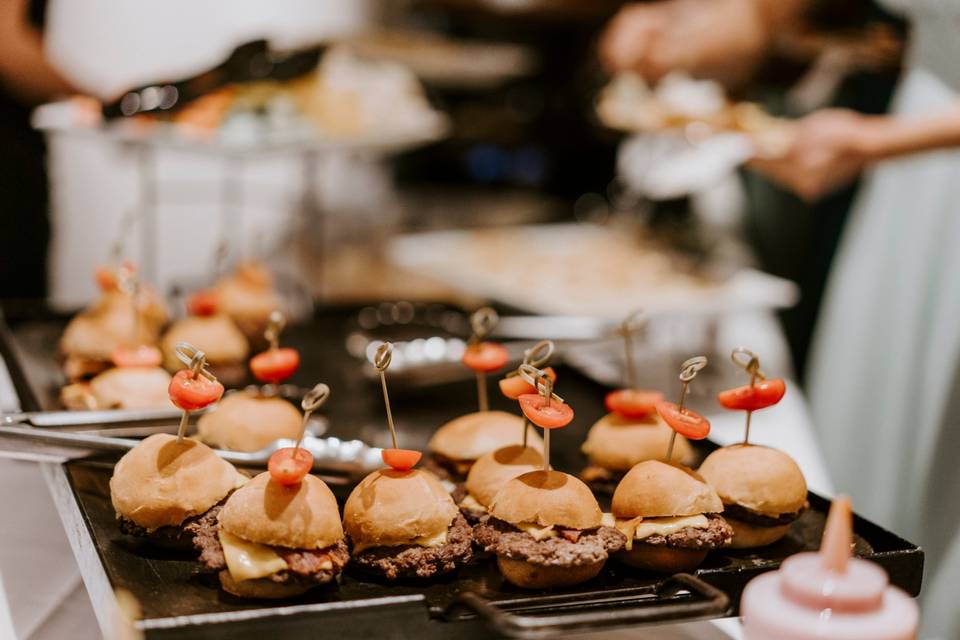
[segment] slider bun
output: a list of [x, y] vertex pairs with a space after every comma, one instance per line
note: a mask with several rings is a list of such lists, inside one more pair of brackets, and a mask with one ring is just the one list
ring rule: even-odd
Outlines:
[[193, 316], [185, 318], [173, 324], [162, 338], [161, 348], [164, 356], [164, 367], [171, 371], [178, 371], [184, 367], [175, 354], [175, 346], [181, 342], [188, 342], [204, 352], [208, 362], [212, 365], [223, 363], [231, 363], [245, 360], [249, 353], [249, 346], [246, 338], [228, 316], [220, 314], [209, 316]]
[[110, 369], [94, 377], [89, 384], [92, 392], [96, 399], [98, 408], [116, 408], [135, 409], [158, 408], [173, 408], [168, 391], [171, 375], [160, 367], [120, 367]]
[[723, 505], [715, 490], [691, 470], [652, 460], [637, 464], [624, 477], [615, 490], [612, 501], [612, 511], [616, 518], [628, 519], [638, 517], [648, 518], [682, 516], [723, 512]]
[[271, 480], [270, 472], [262, 472], [229, 497], [218, 517], [219, 526], [227, 532], [254, 543], [298, 549], [322, 549], [330, 546], [344, 538], [336, 499], [326, 484], [316, 476], [308, 475], [298, 485], [286, 486]]
[[538, 450], [520, 445], [513, 445], [498, 449], [480, 457], [471, 468], [466, 480], [465, 486], [469, 494], [478, 502], [485, 507], [489, 505], [498, 491], [510, 480], [527, 472], [542, 468], [543, 460], [542, 454]]
[[255, 263], [247, 263], [238, 266], [235, 273], [221, 279], [215, 287], [218, 298], [218, 311], [229, 316], [246, 335], [254, 340], [261, 339], [261, 334], [267, 323], [270, 315], [274, 310], [282, 310], [283, 302], [273, 288], [271, 275], [263, 266]]
[[154, 434], [126, 453], [117, 463], [110, 481], [112, 503], [117, 514], [128, 519], [150, 531], [165, 526], [177, 526], [189, 517], [204, 513], [220, 501], [244, 479], [231, 464], [218, 457], [209, 447], [195, 440], [185, 439], [178, 444], [174, 434]]
[[615, 554], [618, 560], [630, 566], [644, 570], [670, 574], [681, 572], [691, 571], [702, 563], [707, 555], [707, 550], [702, 550], [675, 548], [659, 545], [650, 545], [635, 540], [631, 550], [624, 550]]
[[[523, 420], [520, 416], [501, 411], [485, 411], [467, 414], [454, 419], [441, 426], [434, 434], [428, 444], [429, 451], [453, 460], [476, 460], [485, 454], [509, 445], [515, 444], [522, 438]], [[542, 440], [532, 427], [528, 427], [528, 445], [539, 451], [543, 448]]]
[[[586, 440], [581, 447], [591, 464], [613, 471], [627, 471], [636, 464], [648, 460], [665, 460], [669, 441], [673, 432], [658, 415], [637, 419], [625, 418], [617, 414], [611, 413], [598, 420], [589, 431]], [[694, 456], [693, 449], [685, 437], [678, 435], [674, 444], [673, 461], [690, 465]]]
[[766, 546], [775, 542], [784, 537], [790, 528], [789, 524], [770, 527], [753, 525], [734, 519], [725, 518], [734, 530], [732, 542], [728, 548], [742, 549]]
[[600, 526], [602, 514], [597, 501], [588, 487], [580, 480], [568, 474], [553, 470], [547, 471], [540, 470], [528, 472], [508, 481], [493, 499], [489, 507], [490, 513], [495, 517], [511, 524], [528, 523], [544, 526], [556, 525], [574, 529], [592, 529]]
[[132, 312], [128, 310], [126, 313], [112, 312], [96, 315], [84, 313], [76, 316], [68, 323], [61, 337], [59, 347], [61, 353], [97, 360], [109, 361], [114, 350], [129, 340], [135, 330]]
[[390, 469], [381, 469], [366, 476], [353, 490], [345, 503], [343, 524], [347, 533], [353, 541], [366, 544], [391, 543], [411, 540], [423, 536], [430, 536], [446, 530], [459, 512], [451, 497], [433, 474], [422, 470], [398, 471]]
[[807, 501], [807, 487], [803, 474], [795, 461], [783, 452], [769, 447], [753, 445], [733, 445], [716, 450], [705, 459], [699, 470], [700, 474], [713, 486], [725, 504], [735, 504], [763, 515], [772, 516], [799, 511]]
[[306, 582], [297, 582], [277, 583], [267, 578], [239, 581], [234, 580], [227, 569], [219, 572], [220, 583], [224, 591], [238, 597], [245, 598], [268, 599], [281, 599], [295, 597], [308, 591], [313, 585]]
[[227, 395], [212, 409], [201, 416], [198, 422], [198, 436], [203, 442], [223, 448], [238, 451], [256, 451], [281, 438], [298, 439], [303, 417], [293, 404], [282, 398], [259, 396], [242, 392], [235, 392]]
[[498, 567], [505, 580], [518, 587], [528, 589], [545, 589], [569, 586], [584, 582], [597, 576], [604, 566], [605, 561], [600, 561], [590, 564], [575, 566], [549, 566], [532, 564], [526, 561], [511, 559], [504, 556], [498, 556], [497, 561]]

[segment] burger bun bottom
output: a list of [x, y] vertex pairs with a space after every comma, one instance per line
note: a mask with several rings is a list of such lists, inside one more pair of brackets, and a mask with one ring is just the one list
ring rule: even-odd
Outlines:
[[289, 598], [301, 595], [309, 590], [313, 585], [306, 583], [277, 583], [265, 578], [240, 581], [235, 581], [228, 570], [222, 570], [219, 574], [219, 578], [222, 588], [228, 593], [241, 598], [272, 599], [280, 599]]
[[691, 571], [702, 563], [707, 555], [707, 550], [702, 550], [675, 548], [659, 545], [649, 545], [635, 540], [632, 549], [619, 552], [616, 556], [619, 561], [636, 568], [661, 573], [674, 573]]
[[725, 518], [734, 530], [733, 540], [729, 548], [742, 549], [766, 546], [778, 541], [789, 531], [790, 524], [775, 526], [756, 526], [735, 519]]
[[570, 586], [590, 580], [599, 574], [604, 565], [604, 561], [580, 566], [565, 567], [536, 565], [525, 561], [511, 559], [504, 556], [498, 556], [497, 561], [500, 572], [507, 581], [518, 587], [526, 589], [545, 589]]

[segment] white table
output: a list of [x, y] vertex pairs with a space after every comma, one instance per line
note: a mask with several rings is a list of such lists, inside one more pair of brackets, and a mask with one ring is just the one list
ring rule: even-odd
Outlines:
[[[67, 637], [77, 640], [100, 638], [101, 634], [74, 556], [51, 498], [45, 478], [54, 478], [56, 473], [42, 473], [41, 465], [47, 465], [52, 472], [56, 463], [35, 463], [3, 459], [0, 463], [0, 503], [8, 510], [0, 528], [0, 638], [57, 639]], [[795, 384], [789, 384], [790, 391], [779, 405], [755, 416], [751, 441], [777, 447], [789, 451], [803, 470], [811, 489], [824, 495], [832, 495], [832, 488], [823, 458], [817, 445], [804, 398]], [[737, 618], [577, 636], [582, 640], [658, 638], [665, 640], [722, 640], [742, 638]], [[767, 314], [745, 314], [721, 326], [720, 345], [750, 344], [757, 351], [768, 355], [771, 362], [784, 362], [787, 351], [775, 319]], [[711, 416], [713, 439], [723, 444], [736, 443], [742, 436], [743, 416], [727, 413]], [[0, 410], [17, 410], [17, 400], [5, 368], [0, 367]]]

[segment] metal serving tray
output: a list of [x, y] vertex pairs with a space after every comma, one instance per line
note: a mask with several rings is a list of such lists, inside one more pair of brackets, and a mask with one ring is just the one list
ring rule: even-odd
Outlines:
[[[295, 600], [272, 602], [248, 602], [222, 593], [213, 577], [204, 575], [189, 556], [160, 551], [120, 535], [107, 489], [113, 460], [104, 456], [44, 466], [101, 624], [107, 623], [115, 587], [129, 590], [143, 605], [142, 627], [149, 638], [258, 638], [274, 636], [307, 637], [332, 632], [343, 638], [396, 637], [489, 637], [491, 628], [498, 635], [523, 638], [555, 637], [565, 632], [737, 614], [742, 587], [757, 574], [776, 568], [786, 556], [818, 547], [829, 501], [811, 493], [811, 509], [796, 522], [785, 539], [761, 550], [715, 553], [691, 576], [662, 577], [610, 562], [598, 578], [578, 587], [548, 592], [526, 592], [505, 584], [489, 558], [479, 558], [456, 574], [437, 581], [386, 583], [347, 570], [339, 585], [317, 589]], [[321, 311], [311, 324], [290, 329], [284, 342], [300, 348], [304, 362], [294, 382], [306, 386], [320, 380], [328, 383], [334, 392], [324, 410], [330, 422], [329, 435], [362, 439], [378, 447], [388, 443], [379, 392], [345, 351], [343, 339], [355, 308]], [[407, 447], [423, 449], [435, 426], [475, 407], [474, 384], [459, 383], [436, 388], [406, 390], [394, 399], [394, 414]], [[562, 365], [558, 367], [562, 395], [576, 408], [577, 420], [554, 436], [553, 463], [559, 469], [576, 473], [585, 462], [578, 448], [591, 424], [602, 415], [605, 388]], [[868, 521], [855, 516], [855, 553], [883, 565], [893, 582], [914, 596], [921, 590], [923, 550]], [[516, 410], [508, 400], [491, 393], [493, 409]], [[349, 488], [333, 488], [342, 502]], [[703, 455], [716, 445], [697, 443]], [[17, 390], [29, 388], [21, 378]], [[10, 334], [16, 343], [19, 326]]]

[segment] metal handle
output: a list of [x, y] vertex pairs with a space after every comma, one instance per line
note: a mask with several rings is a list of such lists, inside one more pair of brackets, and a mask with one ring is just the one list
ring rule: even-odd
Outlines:
[[179, 417], [180, 411], [171, 406], [170, 408], [150, 409], [120, 409], [98, 410], [45, 411], [6, 414], [0, 417], [0, 424], [9, 425], [28, 423], [35, 427], [51, 428], [56, 427], [73, 427], [160, 421], [170, 421]]
[[122, 438], [118, 438], [72, 432], [44, 430], [31, 427], [0, 426], [0, 435], [16, 436], [51, 445], [61, 445], [95, 449], [99, 450], [128, 451], [138, 444], [140, 440]]
[[[599, 590], [588, 594], [578, 593], [562, 595], [522, 597], [506, 601], [492, 602], [473, 592], [462, 592], [455, 603], [466, 607], [485, 619], [489, 626], [504, 636], [529, 640], [553, 637], [561, 633], [618, 627], [677, 619], [690, 620], [699, 618], [720, 617], [728, 611], [731, 601], [725, 593], [690, 574], [680, 573], [653, 587]], [[678, 599], [697, 598], [691, 602], [674, 602]], [[568, 608], [574, 610], [569, 613], [553, 613]], [[622, 606], [632, 601], [637, 603], [632, 606]]]

